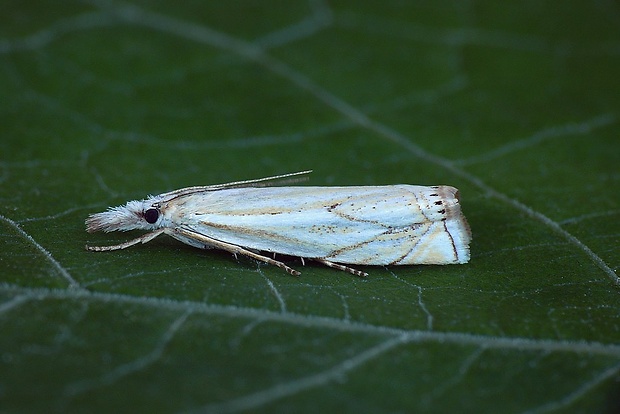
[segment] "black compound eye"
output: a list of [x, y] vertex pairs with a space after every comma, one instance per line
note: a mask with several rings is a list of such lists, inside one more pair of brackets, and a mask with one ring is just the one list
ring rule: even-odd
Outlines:
[[144, 212], [144, 217], [147, 222], [151, 224], [153, 224], [157, 221], [159, 216], [159, 212], [158, 210], [154, 208], [150, 208]]

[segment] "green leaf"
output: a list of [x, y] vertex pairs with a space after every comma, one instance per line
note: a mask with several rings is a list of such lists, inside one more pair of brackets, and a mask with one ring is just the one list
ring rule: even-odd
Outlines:
[[[433, 412], [610, 412], [620, 404], [620, 196], [620, 103], [619, 4], [612, 2], [418, 2], [174, 2], [154, 1], [26, 2], [6, 1], [0, 19], [0, 228], [0, 411], [5, 412]], [[103, 253], [86, 252], [84, 244], [103, 245], [122, 242], [140, 234], [88, 234], [83, 230], [86, 215], [132, 200], [178, 188], [262, 177], [314, 168], [311, 185], [448, 184], [460, 188], [463, 208], [473, 230], [472, 262], [457, 266], [363, 267], [371, 275], [366, 280], [294, 258], [287, 262], [303, 274], [297, 279], [276, 268], [223, 252], [198, 250], [164, 237], [126, 250]]]

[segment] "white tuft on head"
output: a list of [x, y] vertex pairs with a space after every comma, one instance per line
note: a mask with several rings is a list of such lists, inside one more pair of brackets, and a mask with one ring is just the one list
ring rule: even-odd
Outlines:
[[105, 232], [120, 231], [126, 231], [140, 229], [149, 229], [154, 226], [146, 222], [144, 218], [145, 201], [129, 201], [125, 206], [110, 207], [107, 211], [101, 213], [91, 214], [86, 221], [86, 228], [88, 232], [105, 231]]

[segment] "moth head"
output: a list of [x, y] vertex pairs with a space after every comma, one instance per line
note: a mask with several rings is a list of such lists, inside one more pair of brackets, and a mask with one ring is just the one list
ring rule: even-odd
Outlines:
[[131, 201], [123, 206], [111, 207], [107, 211], [90, 215], [86, 221], [86, 228], [88, 232], [104, 231], [107, 232], [117, 231], [144, 230], [152, 230], [158, 228], [162, 218], [160, 208], [160, 204], [155, 200], [151, 198], [143, 201]]

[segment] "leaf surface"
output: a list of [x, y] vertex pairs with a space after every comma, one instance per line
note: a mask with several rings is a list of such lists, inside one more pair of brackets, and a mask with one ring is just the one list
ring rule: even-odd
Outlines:
[[[97, 2], [8, 2], [0, 18], [0, 199], [0, 411], [7, 412], [430, 412], [610, 412], [620, 404], [620, 286], [618, 277], [620, 234], [619, 45], [620, 10], [616, 3], [572, 1], [559, 8], [552, 2], [320, 2]], [[286, 262], [303, 273], [298, 279], [277, 268], [216, 251], [202, 251], [162, 237], [144, 245], [107, 253], [86, 252], [84, 245], [115, 244], [139, 234], [86, 234], [83, 222], [89, 213], [178, 188], [262, 177], [312, 168], [311, 185], [449, 184], [460, 188], [462, 205], [473, 231], [471, 263], [457, 266], [368, 267], [366, 280], [294, 258]]]

